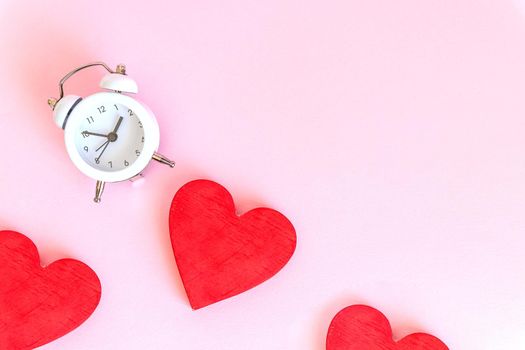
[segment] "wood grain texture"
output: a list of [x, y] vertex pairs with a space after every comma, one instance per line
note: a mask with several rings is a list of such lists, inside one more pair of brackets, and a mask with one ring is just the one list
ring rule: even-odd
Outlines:
[[283, 214], [268, 208], [255, 208], [240, 216], [236, 215], [234, 203], [231, 195], [225, 188], [214, 182], [206, 180], [196, 180], [186, 184], [175, 194], [170, 211], [170, 234], [174, 254], [182, 280], [192, 308], [197, 309], [239, 294], [262, 283], [276, 274], [289, 260], [293, 254], [296, 246], [296, 233], [290, 221]]
[[392, 337], [392, 330], [389, 322], [385, 316], [377, 310], [371, 307], [363, 305], [353, 305], [342, 310], [336, 315], [329, 326], [326, 349], [329, 350], [448, 350], [447, 346], [437, 338], [431, 335], [423, 333], [415, 333], [407, 336], [396, 343]]
[[37, 248], [30, 239], [19, 233], [11, 231], [0, 231], [0, 350], [11, 350], [32, 349], [52, 341], [68, 333], [84, 322], [93, 312], [99, 303], [101, 292], [100, 282], [96, 274], [86, 265], [79, 261], [71, 259], [64, 259], [56, 261], [44, 268], [41, 267]]

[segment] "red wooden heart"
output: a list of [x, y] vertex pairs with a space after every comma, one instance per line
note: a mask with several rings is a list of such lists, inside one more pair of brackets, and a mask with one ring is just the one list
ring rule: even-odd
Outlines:
[[170, 235], [174, 254], [182, 280], [192, 308], [197, 309], [236, 295], [256, 286], [272, 277], [287, 263], [293, 254], [296, 244], [296, 236], [294, 228], [288, 219], [277, 211], [266, 208], [253, 209], [241, 216], [236, 215], [233, 199], [227, 190], [217, 183], [206, 180], [196, 180], [186, 184], [175, 194], [170, 211]]
[[19, 233], [11, 231], [0, 231], [0, 349], [11, 350], [32, 349], [52, 341], [73, 330], [86, 320], [94, 311], [100, 300], [101, 288], [99, 280], [95, 273], [86, 265], [79, 261], [71, 259], [64, 259], [56, 261], [44, 268], [40, 267], [39, 255], [36, 247], [30, 239]]
[[397, 342], [392, 339], [392, 332], [390, 324], [386, 317], [382, 313], [375, 309], [364, 305], [353, 305], [342, 310], [335, 316], [330, 325], [328, 332], [326, 350], [448, 350], [447, 346], [437, 338], [431, 335], [423, 333], [416, 333], [409, 335]]

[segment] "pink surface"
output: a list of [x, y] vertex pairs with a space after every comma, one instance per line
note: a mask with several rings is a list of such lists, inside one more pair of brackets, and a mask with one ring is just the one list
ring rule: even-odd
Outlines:
[[[323, 350], [327, 328], [335, 313], [351, 303], [368, 303], [388, 316], [398, 337], [422, 330], [438, 336], [454, 350], [525, 349], [525, 150], [525, 5], [509, 0], [378, 1], [147, 1], [5, 1], [0, 2], [0, 147], [3, 151], [0, 175], [0, 228], [22, 231], [36, 242], [45, 263], [70, 256], [88, 263], [100, 277], [104, 290], [99, 308], [83, 326], [44, 349], [252, 349]], [[173, 193], [186, 181], [203, 177], [218, 181], [230, 190], [242, 212], [259, 205], [271, 206], [289, 216], [298, 231], [298, 248], [290, 263], [273, 279], [242, 295], [193, 313], [189, 308], [170, 248], [167, 217]], [[108, 186], [101, 206], [91, 202], [95, 184], [74, 168], [65, 151], [62, 131], [53, 124], [46, 99], [57, 94], [57, 80], [74, 66], [99, 59], [114, 65], [122, 61], [139, 84], [139, 97], [156, 112], [161, 128], [161, 152], [178, 161], [175, 170], [154, 164], [140, 188], [124, 183]], [[94, 90], [102, 73], [92, 71], [67, 84], [67, 91], [83, 94]]]

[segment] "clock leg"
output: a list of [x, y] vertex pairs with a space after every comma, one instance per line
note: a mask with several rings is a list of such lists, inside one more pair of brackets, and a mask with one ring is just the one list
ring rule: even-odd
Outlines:
[[174, 162], [170, 160], [164, 156], [160, 154], [155, 152], [152, 157], [155, 160], [161, 163], [170, 166], [172, 169], [175, 165], [175, 162]]
[[101, 181], [97, 181], [96, 186], [96, 191], [95, 195], [94, 200], [95, 203], [99, 203], [101, 201], [101, 197], [104, 190], [105, 184], [105, 182]]

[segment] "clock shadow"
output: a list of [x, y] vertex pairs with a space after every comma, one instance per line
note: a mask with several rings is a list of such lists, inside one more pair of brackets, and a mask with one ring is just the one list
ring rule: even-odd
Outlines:
[[[0, 78], [10, 84], [9, 97], [23, 103], [18, 115], [4, 115], [11, 118], [16, 117], [14, 130], [21, 133], [20, 137], [13, 137], [12, 147], [18, 151], [21, 158], [36, 159], [38, 165], [46, 161], [45, 167], [40, 171], [52, 171], [56, 169], [74, 169], [69, 164], [65, 164], [66, 155], [64, 147], [63, 132], [53, 122], [52, 111], [47, 102], [48, 97], [58, 97], [58, 82], [67, 72], [79, 65], [94, 60], [95, 56], [85, 48], [91, 47], [82, 40], [85, 36], [77, 28], [61, 27], [61, 23], [52, 20], [46, 11], [40, 11], [40, 5], [24, 6], [13, 1], [1, 7], [0, 20], [9, 23], [9, 32], [2, 33], [3, 45], [10, 50], [2, 51], [2, 63], [7, 74]], [[32, 225], [22, 222], [17, 227], [0, 220], [0, 230], [10, 229], [21, 233], [34, 240], [40, 254], [41, 264], [45, 266], [58, 259], [71, 257], [71, 250], [64, 247], [58, 239], [47, 237], [45, 241], [31, 234], [28, 229]], [[94, 79], [88, 75], [79, 76], [79, 81], [66, 86], [66, 93], [82, 94], [85, 90], [83, 79]], [[20, 162], [17, 171], [29, 172], [30, 165]], [[53, 183], [48, 184], [50, 188], [56, 188], [61, 185], [61, 178], [56, 176]], [[39, 178], [38, 172], [33, 170], [36, 185]], [[99, 76], [95, 76], [96, 82], [94, 86], [98, 86]], [[49, 233], [53, 228], [40, 231]], [[35, 193], [34, 198], [38, 198], [41, 193]], [[23, 130], [23, 135], [19, 130]]]
[[[2, 62], [6, 67], [7, 76], [1, 77], [8, 82], [12, 90], [10, 95], [24, 101], [24, 113], [17, 117], [21, 119], [20, 123], [26, 124], [24, 139], [29, 139], [44, 143], [53, 143], [54, 148], [63, 150], [63, 142], [62, 138], [48, 136], [55, 135], [59, 132], [52, 119], [52, 111], [47, 104], [47, 99], [51, 97], [58, 97], [58, 82], [66, 73], [81, 64], [95, 60], [93, 53], [86, 50], [89, 46], [84, 43], [82, 39], [85, 35], [74, 28], [64, 28], [46, 16], [46, 12], [33, 10], [29, 11], [23, 6], [18, 6], [13, 2], [4, 7], [0, 19], [5, 18], [9, 19], [10, 29], [8, 33], [3, 34], [8, 52], [2, 52]], [[89, 79], [88, 75], [80, 75], [77, 82], [67, 83], [66, 92], [80, 94], [85, 91], [85, 84], [82, 80]], [[97, 80], [95, 87], [99, 84]]]

